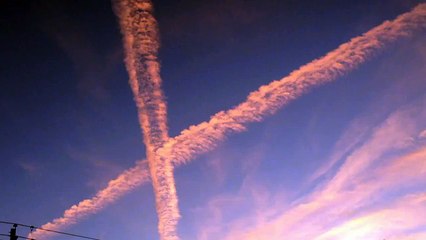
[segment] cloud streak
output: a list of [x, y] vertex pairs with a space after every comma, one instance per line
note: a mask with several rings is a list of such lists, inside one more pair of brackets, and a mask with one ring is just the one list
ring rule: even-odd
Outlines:
[[426, 200], [426, 193], [419, 193], [417, 194], [412, 194], [405, 197], [384, 209], [373, 211], [362, 216], [350, 220], [337, 227], [333, 228], [320, 236], [315, 240], [322, 240], [343, 239], [347, 240], [366, 239], [387, 239], [396, 235], [401, 235], [408, 229], [413, 229], [424, 224], [424, 219], [418, 216], [424, 216], [426, 213], [426, 206], [424, 203]]
[[[344, 163], [331, 179], [308, 196], [300, 200], [296, 200], [289, 209], [266, 221], [257, 220], [258, 222], [250, 227], [235, 229], [225, 239], [280, 239], [285, 236], [291, 239], [312, 239], [340, 225], [349, 218], [362, 212], [378, 203], [382, 204], [386, 202], [386, 196], [391, 195], [417, 185], [426, 180], [426, 165], [424, 160], [426, 156], [426, 146], [419, 141], [411, 141], [424, 126], [426, 98], [421, 103], [395, 112], [378, 127], [373, 132], [368, 140], [363, 145], [356, 149], [345, 159]], [[395, 153], [400, 156], [389, 160], [388, 154]], [[347, 239], [342, 237], [337, 237], [329, 239]]]
[[125, 61], [130, 80], [129, 80], [138, 110], [139, 121], [143, 132], [146, 149], [146, 155], [148, 160], [150, 172], [155, 195], [157, 212], [159, 219], [158, 229], [161, 239], [168, 240], [177, 240], [176, 226], [180, 216], [178, 206], [178, 202], [173, 174], [173, 166], [170, 160], [156, 155], [156, 150], [160, 148], [168, 138], [167, 115], [167, 110], [164, 95], [161, 89], [160, 65], [157, 60], [159, 45], [157, 23], [153, 15], [153, 8], [151, 0], [120, 0], [114, 2], [117, 15], [120, 23], [126, 55]]
[[[182, 131], [179, 136], [168, 139], [163, 146], [156, 151], [157, 156], [173, 161], [176, 166], [187, 163], [197, 156], [214, 148], [230, 134], [244, 131], [249, 123], [262, 121], [265, 117], [273, 114], [279, 109], [316, 87], [331, 81], [356, 68], [374, 54], [389, 44], [400, 38], [409, 36], [426, 25], [426, 4], [421, 4], [409, 12], [401, 15], [392, 21], [387, 21], [358, 37], [354, 38], [330, 52], [323, 57], [313, 61], [292, 72], [287, 77], [274, 81], [267, 85], [261, 86], [258, 90], [251, 93], [244, 102], [229, 110], [220, 112], [212, 116], [210, 120], [190, 127]], [[83, 217], [98, 211], [107, 205], [98, 205], [91, 210], [83, 208], [81, 213], [75, 210], [76, 215], [55, 219], [62, 224], [51, 225], [52, 228], [61, 229]], [[131, 185], [127, 188], [123, 182], [123, 188], [117, 189], [122, 195], [132, 190]], [[110, 203], [114, 201], [106, 201]]]

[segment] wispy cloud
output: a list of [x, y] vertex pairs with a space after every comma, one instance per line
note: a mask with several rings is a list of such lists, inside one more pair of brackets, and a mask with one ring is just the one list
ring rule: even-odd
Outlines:
[[110, 85], [113, 78], [111, 76], [116, 66], [120, 65], [121, 49], [117, 48], [111, 48], [99, 49], [97, 45], [93, 44], [89, 36], [91, 35], [82, 23], [77, 20], [70, 15], [70, 3], [62, 1], [57, 2], [47, 2], [33, 3], [33, 8], [37, 10], [38, 14], [37, 19], [40, 27], [63, 51], [73, 63], [75, 72], [78, 78], [77, 88], [80, 94], [92, 97], [99, 102], [104, 102], [111, 98]]
[[[178, 136], [170, 139], [160, 148], [156, 152], [157, 156], [167, 159], [177, 165], [187, 163], [195, 157], [212, 149], [220, 142], [224, 140], [228, 134], [244, 131], [247, 124], [260, 121], [265, 117], [275, 113], [279, 109], [316, 87], [331, 81], [354, 69], [364, 62], [372, 55], [382, 49], [388, 44], [402, 37], [407, 37], [426, 25], [426, 4], [420, 4], [410, 12], [401, 15], [393, 21], [387, 21], [364, 34], [351, 40], [347, 43], [343, 44], [323, 57], [312, 62], [292, 72], [289, 76], [266, 85], [251, 93], [244, 102], [229, 110], [220, 112], [212, 116], [210, 120], [188, 128]], [[82, 217], [98, 211], [112, 201], [106, 195], [104, 201], [97, 205], [93, 205], [89, 208], [72, 208], [74, 215], [67, 215], [55, 224], [49, 226], [59, 229], [74, 223]], [[135, 185], [126, 186], [125, 182], [117, 188], [114, 196], [121, 195], [131, 190]], [[132, 177], [131, 173], [137, 174], [133, 177], [141, 179], [133, 167], [132, 172], [126, 172], [126, 177]], [[140, 184], [144, 181], [132, 181], [133, 184]], [[315, 206], [307, 205], [302, 208], [315, 208]], [[100, 192], [110, 192], [109, 187]], [[94, 199], [82, 200], [90, 202]], [[122, 179], [120, 175], [118, 179]]]
[[406, 196], [391, 205], [379, 210], [370, 212], [359, 217], [350, 220], [328, 231], [315, 239], [322, 240], [342, 239], [349, 240], [364, 239], [368, 240], [379, 239], [387, 239], [402, 234], [408, 230], [415, 229], [415, 228], [424, 224], [424, 220], [421, 216], [426, 215], [426, 206], [424, 203], [426, 200], [426, 193], [419, 193]]
[[426, 138], [426, 130], [423, 131], [419, 134], [419, 138], [423, 138], [422, 139]]
[[[281, 239], [283, 235], [293, 239], [313, 239], [351, 217], [370, 208], [380, 202], [386, 202], [386, 196], [393, 193], [394, 189], [401, 191], [405, 188], [418, 184], [426, 179], [426, 172], [424, 160], [426, 156], [426, 147], [419, 142], [410, 142], [424, 126], [422, 122], [426, 117], [425, 106], [426, 102], [423, 98], [421, 103], [395, 112], [386, 121], [376, 128], [369, 138], [364, 144], [357, 148], [345, 159], [344, 163], [329, 181], [306, 197], [293, 203], [293, 206], [269, 221], [260, 221], [252, 227], [240, 229], [233, 229], [227, 239]], [[400, 156], [392, 160], [388, 157], [392, 153]], [[347, 239], [337, 237], [329, 239]], [[413, 113], [419, 114], [414, 118]]]
[[18, 162], [19, 166], [26, 172], [31, 175], [37, 174], [41, 169], [40, 166], [32, 162]]
[[393, 236], [387, 239], [390, 240], [413, 240], [426, 239], [426, 232], [422, 231], [424, 232], [418, 232], [405, 234], [401, 234], [397, 236]]

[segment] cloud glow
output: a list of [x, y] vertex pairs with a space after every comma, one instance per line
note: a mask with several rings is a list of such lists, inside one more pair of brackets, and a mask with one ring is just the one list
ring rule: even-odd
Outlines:
[[[400, 109], [391, 115], [371, 133], [368, 140], [360, 146], [347, 145], [345, 152], [350, 152], [333, 177], [306, 198], [296, 202], [283, 212], [262, 218], [248, 227], [244, 224], [235, 224], [236, 228], [230, 230], [225, 239], [280, 239], [284, 236], [295, 239], [332, 239], [338, 236], [349, 239], [348, 232], [353, 230], [359, 238], [371, 234], [382, 238], [384, 231], [373, 227], [365, 227], [366, 222], [375, 226], [388, 218], [405, 212], [405, 217], [412, 219], [412, 215], [422, 202], [424, 196], [420, 194], [406, 195], [399, 202], [391, 203], [393, 210], [373, 210], [357, 217], [353, 206], [360, 208], [378, 192], [389, 190], [393, 187], [412, 183], [413, 179], [423, 179], [425, 171], [423, 161], [426, 152], [423, 146], [414, 146], [418, 150], [412, 151], [413, 145], [420, 144], [413, 139], [418, 136], [423, 137], [425, 126], [420, 123], [426, 118], [424, 110], [425, 101], [421, 101], [418, 105]], [[332, 81], [356, 68], [390, 43], [409, 36], [426, 26], [426, 4], [420, 4], [410, 12], [401, 15], [392, 21], [387, 21], [362, 35], [354, 38], [324, 56], [305, 65], [280, 80], [274, 81], [249, 94], [246, 100], [232, 109], [219, 112], [206, 121], [183, 130], [180, 135], [172, 138], [167, 137], [165, 105], [162, 101], [153, 103], [154, 111], [139, 116], [142, 126], [147, 126], [145, 136], [153, 136], [145, 141], [148, 148], [152, 145], [152, 152], [158, 161], [164, 165], [153, 168], [150, 160], [150, 172], [153, 177], [160, 220], [160, 233], [163, 239], [177, 239], [175, 228], [179, 215], [173, 177], [172, 163], [176, 166], [189, 163], [196, 157], [213, 149], [230, 134], [245, 131], [248, 123], [259, 122], [301, 96], [309, 92], [314, 88]], [[149, 176], [146, 161], [139, 161], [136, 166], [109, 182], [108, 187], [100, 191], [92, 198], [84, 200], [65, 211], [63, 216], [43, 225], [44, 228], [63, 229], [104, 208], [138, 186], [149, 181]], [[315, 179], [330, 171], [340, 157], [337, 157], [311, 177]], [[422, 223], [415, 219], [407, 222], [397, 234], [404, 234], [403, 230], [417, 226]], [[150, 60], [146, 72], [152, 75], [158, 74], [158, 65]], [[370, 167], [376, 173], [375, 177], [382, 179], [379, 185], [376, 179], [363, 175]], [[389, 153], [396, 153], [399, 157], [388, 162], [382, 163], [384, 156]], [[137, 71], [128, 67], [130, 79], [136, 78]], [[29, 237], [37, 237], [42, 236], [38, 231]], [[133, 92], [139, 88], [131, 81]], [[207, 239], [208, 232], [200, 235], [202, 239]], [[160, 169], [163, 181], [157, 180]], [[344, 222], [341, 216], [352, 219]], [[394, 224], [399, 223], [402, 219], [396, 218]], [[144, 105], [136, 99], [138, 107]], [[412, 111], [416, 112], [416, 118], [412, 118]], [[160, 203], [158, 198], [164, 199], [164, 204]], [[159, 79], [153, 83], [161, 83]], [[337, 152], [335, 156], [343, 156]], [[405, 205], [401, 201], [410, 203]], [[128, 56], [127, 61], [132, 61]]]

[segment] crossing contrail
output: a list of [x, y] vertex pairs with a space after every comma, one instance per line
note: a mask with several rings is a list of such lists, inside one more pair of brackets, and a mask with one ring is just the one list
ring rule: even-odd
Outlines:
[[172, 159], [176, 165], [188, 162], [196, 155], [209, 151], [225, 138], [229, 133], [244, 131], [247, 124], [263, 120], [266, 116], [274, 114], [276, 111], [315, 87], [331, 81], [354, 69], [367, 60], [372, 55], [399, 38], [408, 36], [417, 30], [426, 26], [426, 4], [420, 4], [410, 12], [401, 15], [393, 21], [387, 21], [360, 36], [356, 37], [320, 58], [309, 63], [294, 71], [288, 76], [261, 87], [250, 94], [244, 102], [229, 110], [220, 112], [212, 116], [209, 121], [192, 126], [182, 131], [180, 135], [169, 140], [157, 151]]
[[163, 92], [161, 88], [160, 66], [157, 60], [159, 45], [158, 28], [157, 23], [153, 15], [153, 8], [151, 0], [119, 0], [114, 1], [116, 13], [119, 19], [126, 56], [125, 61], [127, 69], [130, 79], [130, 83], [138, 110], [139, 122], [143, 132], [144, 140], [151, 178], [155, 195], [157, 212], [159, 220], [158, 228], [161, 240], [177, 240], [176, 227], [178, 220], [180, 216], [178, 207], [178, 203], [175, 184], [173, 174], [173, 166], [169, 158], [156, 157], [156, 150], [160, 148], [168, 139], [167, 116], [167, 110]]
[[[354, 38], [338, 47], [321, 58], [315, 60], [299, 68], [280, 80], [274, 81], [267, 85], [262, 86], [256, 91], [250, 93], [246, 100], [232, 109], [220, 112], [212, 116], [210, 120], [190, 127], [184, 130], [176, 137], [168, 139], [163, 146], [156, 151], [156, 156], [172, 161], [175, 166], [187, 163], [199, 155], [211, 150], [229, 134], [244, 131], [247, 124], [260, 121], [272, 114], [292, 101], [316, 87], [331, 81], [353, 70], [384, 47], [400, 38], [411, 36], [415, 31], [426, 28], [426, 4], [420, 4], [411, 11], [401, 15], [392, 21], [386, 21], [360, 36]], [[125, 182], [121, 183], [120, 176], [114, 180], [117, 187], [114, 192], [114, 199], [109, 201], [109, 195], [102, 195], [101, 201], [97, 197], [100, 192], [108, 192], [108, 187], [102, 190], [93, 198], [84, 200], [78, 204], [96, 201], [100, 204], [92, 204], [92, 208], [74, 206], [72, 215], [67, 214], [47, 224], [49, 228], [62, 229], [84, 217], [99, 211], [114, 200], [119, 195], [123, 195], [133, 189], [135, 184], [142, 184], [148, 180], [139, 176], [143, 169], [139, 172], [133, 171], [126, 176], [131, 179], [130, 174], [135, 174], [134, 178], [139, 178], [127, 187]]]

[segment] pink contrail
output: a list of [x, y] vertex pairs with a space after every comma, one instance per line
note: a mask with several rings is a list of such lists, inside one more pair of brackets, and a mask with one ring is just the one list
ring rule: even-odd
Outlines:
[[[116, 178], [110, 181], [106, 187], [98, 192], [94, 197], [80, 201], [78, 204], [72, 206], [64, 212], [63, 216], [43, 225], [42, 228], [49, 229], [63, 229], [68, 226], [76, 223], [84, 217], [99, 211], [106, 206], [114, 202], [127, 193], [138, 187], [142, 184], [150, 181], [150, 178], [148, 170], [148, 164], [146, 160], [142, 160], [137, 162], [135, 167], [130, 168], [122, 173]], [[43, 239], [49, 237], [52, 233], [37, 230], [28, 236], [28, 238]]]
[[139, 121], [143, 132], [146, 151], [152, 182], [156, 200], [156, 206], [159, 219], [159, 223], [158, 228], [161, 239], [168, 240], [177, 240], [176, 228], [177, 222], [180, 216], [178, 207], [178, 203], [173, 173], [173, 166], [170, 159], [162, 158], [156, 156], [156, 150], [160, 148], [168, 138], [167, 119], [167, 111], [163, 93], [161, 89], [161, 78], [159, 72], [160, 66], [157, 60], [158, 50], [159, 46], [157, 22], [153, 16], [153, 9], [151, 0], [121, 0], [114, 2], [116, 7], [116, 13], [120, 21], [120, 23], [126, 55], [125, 63], [130, 77], [130, 83], [138, 110]]
[[[163, 147], [159, 148], [156, 152], [159, 157], [171, 160], [176, 165], [187, 163], [195, 157], [212, 149], [230, 133], [244, 131], [247, 124], [260, 121], [269, 115], [273, 114], [279, 109], [288, 104], [293, 100], [315, 87], [331, 81], [354, 69], [367, 60], [367, 58], [382, 49], [388, 44], [393, 42], [402, 37], [408, 37], [417, 30], [424, 28], [426, 24], [426, 4], [420, 4], [410, 12], [401, 15], [394, 20], [385, 22], [362, 35], [354, 38], [319, 59], [313, 61], [292, 72], [289, 76], [266, 85], [251, 93], [244, 102], [229, 110], [220, 112], [212, 116], [208, 122], [203, 122], [183, 130], [179, 136], [167, 140]], [[72, 216], [67, 216], [54, 220], [61, 223], [50, 227], [57, 229], [61, 229], [83, 217], [98, 211], [107, 205], [97, 205], [91, 209], [83, 208]], [[132, 186], [120, 188], [120, 194], [124, 194], [132, 190]], [[140, 180], [139, 184], [144, 183]]]

